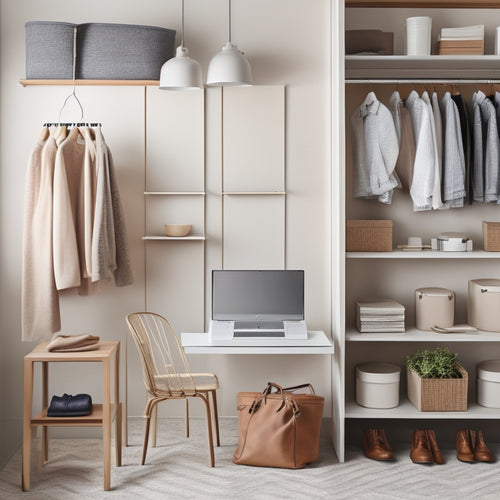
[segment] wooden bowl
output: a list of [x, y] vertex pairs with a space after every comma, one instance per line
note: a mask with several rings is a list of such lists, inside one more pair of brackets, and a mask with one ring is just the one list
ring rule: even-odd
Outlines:
[[166, 235], [172, 237], [183, 237], [188, 236], [191, 230], [192, 225], [188, 224], [165, 224], [164, 226]]

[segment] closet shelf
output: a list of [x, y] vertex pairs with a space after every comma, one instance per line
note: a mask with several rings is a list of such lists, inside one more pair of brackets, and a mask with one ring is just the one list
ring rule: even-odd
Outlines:
[[[158, 86], [160, 81], [154, 80], [102, 80], [80, 79], [75, 80], [75, 85], [82, 86]], [[23, 87], [37, 85], [73, 85], [73, 80], [69, 79], [22, 79], [18, 81]]]
[[179, 237], [157, 236], [146, 236], [142, 237], [143, 240], [156, 241], [164, 240], [191, 241], [203, 241], [206, 239], [205, 236], [191, 236]]
[[394, 250], [391, 252], [346, 252], [346, 258], [349, 259], [481, 259], [485, 260], [492, 259], [500, 259], [500, 252], [487, 252], [483, 250], [475, 250], [471, 252], [454, 252], [434, 251], [430, 250], [426, 251], [413, 251]]
[[400, 403], [397, 407], [388, 409], [381, 409], [367, 408], [360, 406], [354, 401], [350, 400], [346, 401], [345, 412], [346, 418], [378, 418], [383, 419], [387, 418], [392, 419], [496, 419], [500, 418], [500, 409], [483, 407], [474, 403], [469, 403], [467, 411], [420, 412], [406, 397], [400, 399]]
[[410, 80], [416, 78], [454, 78], [462, 80], [476, 80], [480, 78], [491, 80], [500, 78], [500, 56], [494, 55], [434, 55], [421, 57], [417, 56], [395, 55], [387, 56], [345, 55], [345, 76], [347, 80], [366, 79], [379, 79], [396, 78], [402, 80]]
[[493, 9], [498, 8], [498, 0], [476, 0], [472, 2], [469, 0], [387, 0], [345, 0], [345, 6], [348, 7], [380, 8], [459, 8], [457, 9], [466, 8], [488, 8]]
[[407, 331], [403, 333], [361, 333], [352, 328], [346, 330], [346, 341], [351, 342], [443, 342], [500, 342], [500, 333], [480, 331], [478, 334], [441, 334], [434, 332], [429, 332], [418, 330], [415, 328], [407, 328]]

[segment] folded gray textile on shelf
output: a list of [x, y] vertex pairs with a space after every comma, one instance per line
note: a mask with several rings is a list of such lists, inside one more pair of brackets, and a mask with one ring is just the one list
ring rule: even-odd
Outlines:
[[85, 351], [98, 349], [98, 344], [100, 337], [88, 334], [82, 334], [78, 335], [54, 335], [47, 346], [47, 351], [60, 352]]

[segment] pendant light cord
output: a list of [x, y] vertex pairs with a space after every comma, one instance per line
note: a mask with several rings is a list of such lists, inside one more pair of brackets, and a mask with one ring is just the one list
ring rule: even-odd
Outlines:
[[231, 42], [231, 0], [228, 0], [229, 7], [228, 8], [229, 21], [228, 24], [228, 40], [230, 44]]
[[184, 0], [182, 0], [182, 12], [181, 31], [181, 47], [184, 48]]

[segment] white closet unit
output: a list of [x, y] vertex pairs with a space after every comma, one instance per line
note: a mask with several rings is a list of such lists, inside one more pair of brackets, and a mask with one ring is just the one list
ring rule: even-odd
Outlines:
[[[374, 90], [379, 100], [387, 105], [393, 90], [399, 90], [403, 98], [407, 96], [411, 87], [419, 92], [436, 90], [441, 98], [448, 82], [458, 85], [468, 105], [473, 92], [482, 86], [489, 93], [499, 76], [500, 56], [433, 56], [418, 58], [398, 55], [393, 56], [345, 56], [345, 171], [341, 165], [340, 181], [345, 175], [345, 192], [337, 191], [341, 200], [345, 194], [345, 206], [338, 224], [345, 224], [345, 219], [391, 219], [394, 223], [394, 245], [406, 243], [409, 236], [422, 236], [425, 242], [445, 231], [466, 232], [474, 241], [475, 252], [457, 254], [430, 252], [346, 253], [343, 229], [339, 229], [341, 248], [333, 253], [339, 257], [339, 277], [342, 284], [345, 270], [345, 329], [338, 340], [343, 354], [337, 360], [344, 383], [334, 384], [340, 394], [345, 389], [345, 398], [336, 411], [343, 421], [335, 426], [336, 433], [347, 444], [360, 444], [360, 427], [383, 427], [385, 422], [396, 435], [400, 426], [424, 426], [422, 419], [446, 421], [442, 440], [450, 443], [456, 429], [466, 427], [469, 420], [494, 420], [500, 418], [500, 409], [485, 408], [476, 404], [476, 365], [485, 359], [500, 358], [500, 334], [482, 332], [478, 335], [444, 335], [419, 331], [415, 327], [415, 289], [427, 286], [440, 286], [452, 289], [456, 292], [455, 323], [466, 323], [467, 288], [468, 280], [487, 277], [500, 278], [500, 253], [483, 252], [482, 220], [500, 221], [500, 205], [479, 203], [458, 209], [414, 213], [409, 193], [396, 192], [392, 205], [383, 205], [374, 200], [361, 200], [352, 198], [353, 179], [350, 128], [350, 117], [369, 91]], [[399, 46], [404, 33], [404, 18], [425, 15], [438, 19], [433, 28], [433, 41], [441, 27], [486, 24], [486, 37], [495, 37], [491, 27], [500, 25], [500, 10], [482, 10], [477, 8], [498, 7], [497, 2], [429, 1], [420, 2], [370, 1], [346, 0], [346, 7], [398, 7], [392, 10], [348, 8], [345, 12], [345, 29], [381, 29], [395, 32], [395, 46]], [[405, 356], [421, 348], [432, 348], [445, 345], [459, 354], [459, 360], [469, 373], [469, 409], [465, 412], [419, 412], [408, 400], [406, 394]], [[367, 361], [387, 361], [401, 366], [400, 403], [396, 408], [383, 410], [363, 408], [355, 403], [355, 365]], [[370, 296], [394, 298], [406, 306], [406, 333], [360, 334], [355, 327], [355, 304], [357, 299]], [[448, 10], [399, 9], [401, 7], [448, 7]], [[345, 460], [342, 440], [336, 445], [340, 461]], [[499, 434], [492, 424], [490, 441], [498, 441]], [[409, 432], [401, 436], [409, 446]], [[342, 297], [336, 301], [342, 306]], [[461, 10], [468, 7], [478, 10]]]

